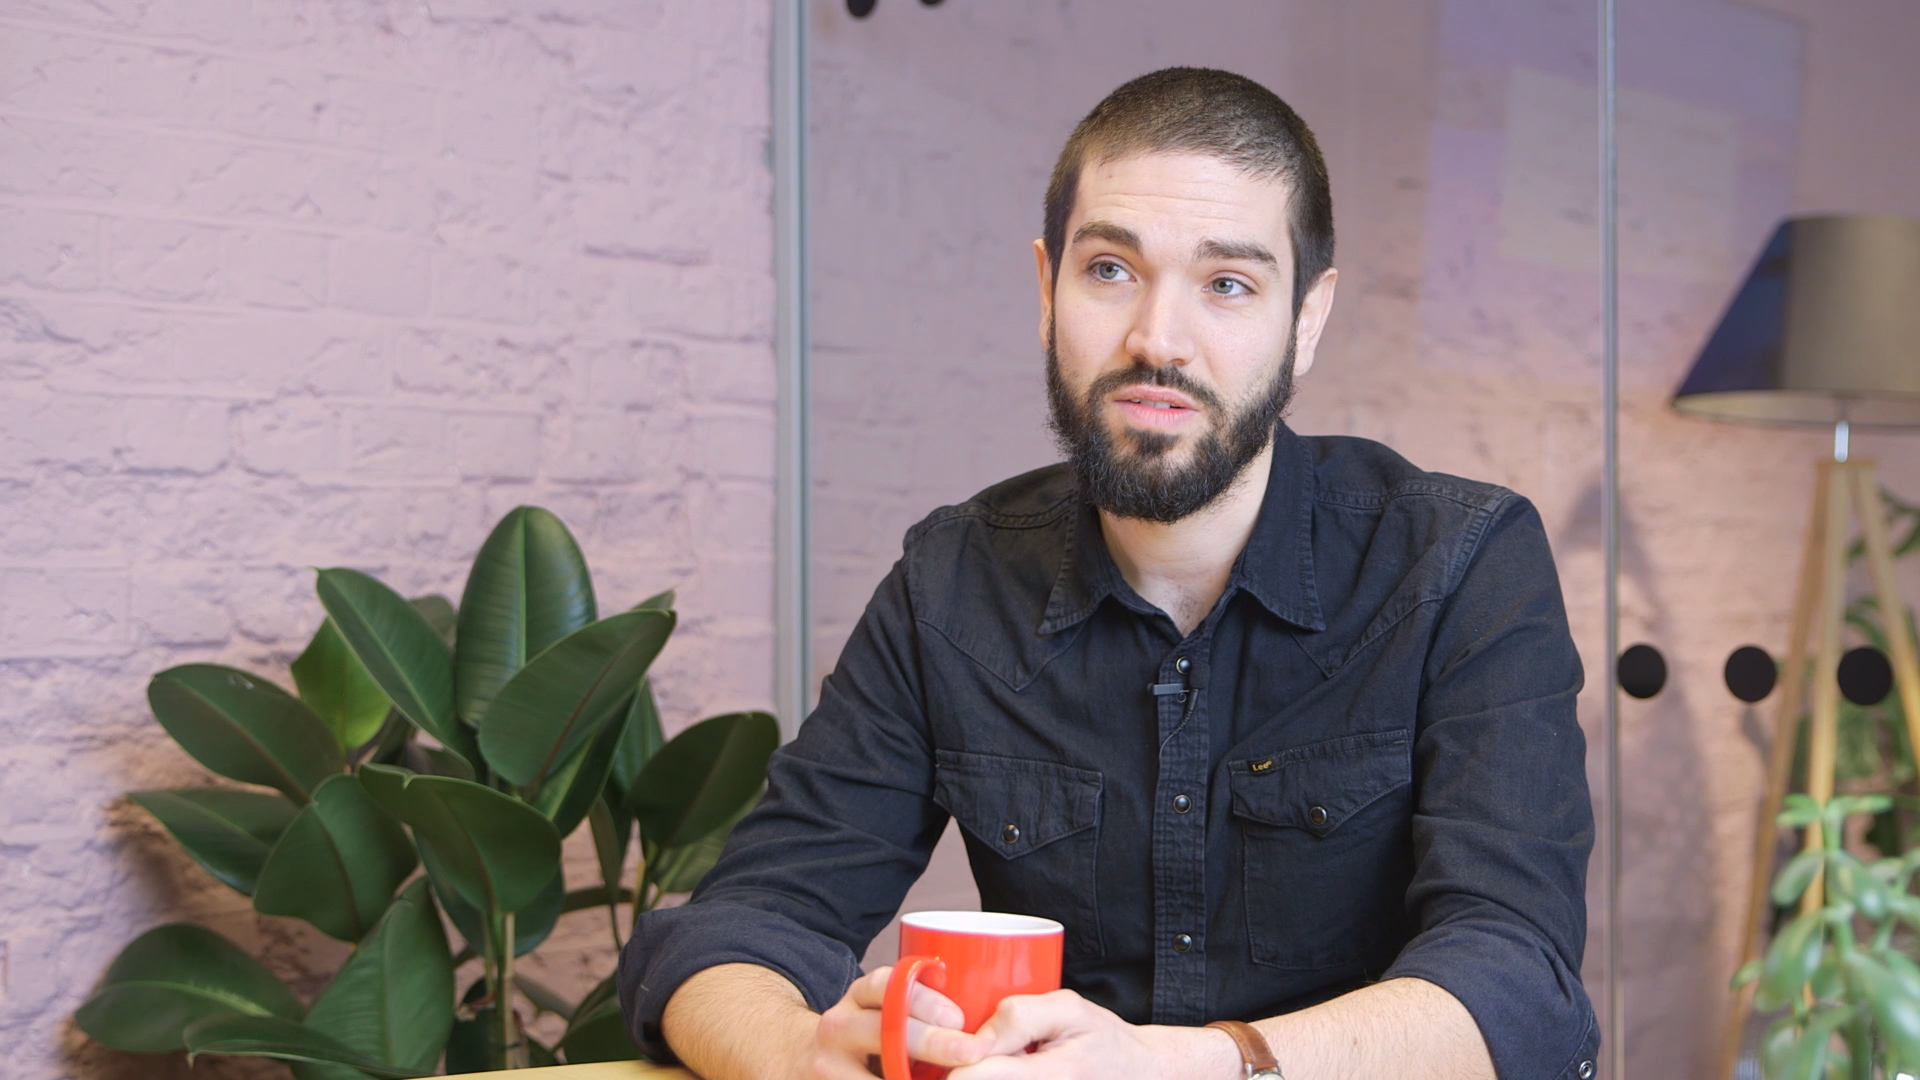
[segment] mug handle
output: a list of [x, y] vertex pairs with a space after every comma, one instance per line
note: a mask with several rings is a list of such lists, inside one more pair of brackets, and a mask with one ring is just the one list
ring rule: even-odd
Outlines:
[[909, 955], [898, 959], [890, 977], [883, 999], [881, 1037], [881, 1057], [884, 1080], [912, 1080], [912, 1068], [906, 1045], [906, 1028], [909, 1016], [909, 997], [913, 984], [918, 981], [923, 970], [931, 968], [939, 975], [945, 975], [945, 965], [938, 957], [923, 955]]

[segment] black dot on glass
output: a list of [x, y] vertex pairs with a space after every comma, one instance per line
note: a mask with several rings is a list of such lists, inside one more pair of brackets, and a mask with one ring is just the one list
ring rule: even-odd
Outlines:
[[929, 7], [938, 6], [941, 4], [942, 0], [921, 0], [922, 4]]
[[1620, 686], [1629, 695], [1638, 699], [1648, 699], [1658, 694], [1663, 687], [1667, 677], [1666, 663], [1658, 650], [1648, 644], [1635, 644], [1624, 651], [1618, 659], [1616, 671]]
[[850, 14], [856, 18], [865, 18], [872, 13], [876, 5], [876, 0], [847, 0], [847, 7]]
[[1868, 646], [1863, 646], [1848, 651], [1841, 659], [1837, 674], [1840, 690], [1847, 700], [1859, 706], [1877, 705], [1887, 697], [1893, 686], [1893, 672], [1887, 657], [1878, 649]]
[[1759, 702], [1771, 693], [1777, 682], [1778, 672], [1776, 663], [1765, 649], [1753, 645], [1745, 645], [1735, 650], [1729, 655], [1724, 668], [1724, 678], [1729, 691], [1739, 700], [1749, 703]]

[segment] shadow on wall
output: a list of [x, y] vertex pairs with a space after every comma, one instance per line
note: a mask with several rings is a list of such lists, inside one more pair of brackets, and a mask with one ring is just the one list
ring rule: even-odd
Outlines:
[[[1714, 843], [1714, 817], [1694, 718], [1718, 712], [1695, 707], [1694, 700], [1719, 689], [1698, 679], [1670, 678], [1661, 693], [1646, 701], [1620, 695], [1622, 924], [1632, 928], [1622, 941], [1620, 977], [1628, 983], [1633, 1001], [1627, 1040], [1671, 1047], [1696, 1046], [1702, 1055], [1711, 1048], [1692, 1031], [1664, 1030], [1671, 1025], [1698, 1026], [1702, 1003], [1716, 1024], [1724, 1016], [1727, 994], [1714, 934], [1715, 882], [1745, 863], [1744, 853]], [[1687, 640], [1662, 599], [1659, 570], [1647, 546], [1655, 532], [1636, 519], [1631, 491], [1621, 492], [1619, 558], [1622, 647], [1635, 641], [1655, 642], [1673, 662], [1675, 643]], [[1555, 543], [1556, 550], [1600, 552], [1602, 489], [1596, 478], [1583, 489], [1570, 520]], [[1595, 791], [1596, 815], [1606, 813], [1604, 791]], [[1591, 872], [1605, 872], [1602, 856], [1597, 846]], [[1602, 931], [1597, 910], [1590, 921], [1590, 938]], [[1589, 670], [1588, 684], [1600, 683], [1607, 673]], [[1604, 754], [1604, 746], [1589, 746], [1590, 760]], [[1671, 1075], [1697, 1075], [1691, 1066]]]

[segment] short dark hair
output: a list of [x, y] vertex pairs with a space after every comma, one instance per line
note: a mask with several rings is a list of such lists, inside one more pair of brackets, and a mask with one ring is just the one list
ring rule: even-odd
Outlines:
[[1314, 135], [1298, 114], [1270, 90], [1243, 76], [1215, 69], [1172, 67], [1135, 78], [1107, 95], [1075, 128], [1058, 158], [1044, 200], [1044, 243], [1056, 283], [1082, 168], [1090, 160], [1106, 161], [1153, 152], [1196, 153], [1214, 157], [1256, 177], [1281, 180], [1290, 189], [1290, 236], [1293, 248], [1293, 303], [1297, 315], [1308, 287], [1333, 265], [1334, 233], [1330, 188], [1324, 160]]

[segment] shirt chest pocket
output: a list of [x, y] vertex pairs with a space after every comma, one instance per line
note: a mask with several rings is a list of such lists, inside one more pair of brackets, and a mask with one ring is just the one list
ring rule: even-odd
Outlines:
[[1356, 975], [1379, 976], [1406, 935], [1405, 891], [1411, 878], [1412, 774], [1408, 731], [1400, 730], [1328, 740], [1265, 757], [1230, 761], [1231, 809], [1239, 832], [1247, 937], [1253, 963], [1294, 970], [1350, 969]]
[[1102, 773], [1051, 762], [942, 750], [936, 752], [934, 800], [961, 825], [983, 909], [1033, 915], [1058, 920], [1066, 929], [1064, 946], [1069, 955], [1096, 959], [1103, 953], [1095, 881]]

